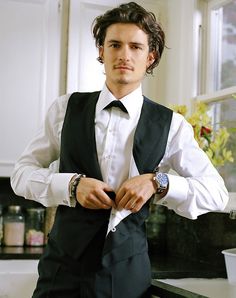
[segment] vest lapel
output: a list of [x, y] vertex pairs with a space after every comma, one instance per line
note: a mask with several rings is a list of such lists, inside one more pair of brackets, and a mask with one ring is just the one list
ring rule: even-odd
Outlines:
[[[62, 133], [63, 137], [62, 140], [63, 142], [61, 148], [61, 157], [60, 170], [64, 172], [70, 172], [74, 171], [83, 173], [90, 177], [102, 180], [102, 175], [98, 161], [95, 137], [95, 130], [94, 121], [96, 104], [99, 96], [99, 92], [95, 92], [93, 93], [73, 93], [70, 97], [64, 122]], [[72, 145], [72, 149], [69, 151], [68, 147]], [[63, 134], [64, 130], [68, 133]], [[74, 119], [72, 121], [66, 119]], [[76, 151], [73, 149], [76, 148]]]
[[84, 123], [84, 132], [82, 136], [82, 141], [87, 154], [84, 154], [84, 164], [88, 165], [88, 169], [87, 170], [91, 178], [91, 173], [93, 173], [92, 176], [98, 178], [96, 179], [102, 180], [102, 176], [101, 171], [98, 160], [95, 136], [95, 127], [94, 123], [95, 113], [96, 104], [98, 99], [99, 93], [93, 93], [91, 96], [91, 100], [88, 100], [84, 110], [81, 116], [82, 116], [81, 123]]
[[144, 102], [142, 108], [141, 115], [137, 127], [134, 138], [133, 154], [134, 158], [136, 164], [140, 174], [153, 172], [160, 162], [164, 154], [166, 146], [168, 134], [172, 117], [172, 113], [169, 109], [151, 101], [144, 96]]

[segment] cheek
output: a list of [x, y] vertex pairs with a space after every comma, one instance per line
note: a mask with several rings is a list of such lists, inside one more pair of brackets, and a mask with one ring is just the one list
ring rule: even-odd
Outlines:
[[113, 56], [112, 53], [105, 52], [107, 53], [103, 53], [104, 61], [106, 61], [109, 65], [110, 62], [114, 60], [115, 56], [114, 58], [114, 54]]

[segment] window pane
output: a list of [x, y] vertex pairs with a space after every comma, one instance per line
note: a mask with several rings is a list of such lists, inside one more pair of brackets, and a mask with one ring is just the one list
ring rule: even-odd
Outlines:
[[236, 86], [236, 0], [234, 0], [218, 9], [212, 11], [212, 32], [214, 48], [215, 54], [214, 52], [213, 74], [214, 72], [213, 81], [213, 88], [215, 91], [234, 86]]
[[231, 150], [233, 154], [234, 162], [232, 163], [229, 162], [219, 169], [218, 169], [221, 174], [225, 180], [228, 191], [232, 192], [236, 192], [236, 182], [235, 184], [236, 178], [236, 100], [232, 98], [225, 99], [221, 101], [214, 102], [210, 104], [213, 114], [213, 118], [214, 124], [215, 129], [219, 128], [219, 126], [228, 128], [230, 135], [229, 140], [227, 145], [227, 149]]

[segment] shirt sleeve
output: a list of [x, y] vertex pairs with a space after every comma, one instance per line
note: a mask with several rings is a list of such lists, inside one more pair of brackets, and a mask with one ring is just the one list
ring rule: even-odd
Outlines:
[[192, 127], [181, 115], [174, 113], [169, 134], [165, 156], [161, 162], [160, 167], [160, 171], [164, 172], [168, 172], [169, 182], [169, 189], [167, 195], [157, 202], [173, 210], [180, 215], [191, 219], [195, 219], [200, 215], [212, 211], [223, 211], [229, 199], [227, 190], [223, 180], [203, 150], [199, 146], [195, 140]]
[[27, 147], [15, 165], [11, 178], [11, 186], [16, 194], [30, 200], [36, 201], [47, 207], [51, 206], [64, 205], [71, 206], [68, 187], [70, 180], [75, 173], [59, 173], [59, 157], [60, 139], [63, 121], [68, 101], [69, 96], [67, 95], [57, 99], [48, 110], [44, 123], [38, 133]]

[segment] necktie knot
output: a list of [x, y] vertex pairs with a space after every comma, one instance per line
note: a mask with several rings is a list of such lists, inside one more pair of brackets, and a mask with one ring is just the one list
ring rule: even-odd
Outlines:
[[123, 112], [128, 113], [127, 109], [125, 107], [121, 101], [119, 100], [115, 100], [111, 102], [103, 109], [108, 109], [114, 107], [120, 108]]

